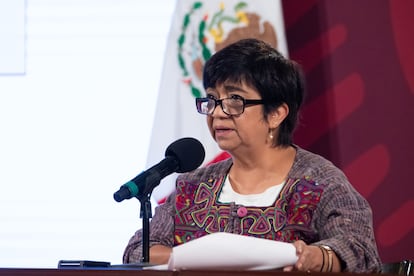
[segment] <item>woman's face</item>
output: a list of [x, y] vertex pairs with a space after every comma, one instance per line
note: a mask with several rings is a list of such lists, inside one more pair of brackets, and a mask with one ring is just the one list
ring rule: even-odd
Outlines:
[[[228, 115], [224, 113], [220, 105], [216, 106], [213, 114], [207, 116], [207, 123], [212, 136], [215, 140], [220, 148], [234, 154], [238, 151], [243, 152], [251, 150], [256, 150], [260, 147], [264, 147], [268, 143], [269, 125], [263, 117], [263, 105], [247, 105], [242, 114], [234, 116]], [[244, 83], [230, 83], [226, 82], [214, 88], [207, 89], [207, 97], [212, 97], [216, 99], [221, 99], [240, 96], [245, 99], [261, 99], [260, 94], [254, 89], [248, 86]]]

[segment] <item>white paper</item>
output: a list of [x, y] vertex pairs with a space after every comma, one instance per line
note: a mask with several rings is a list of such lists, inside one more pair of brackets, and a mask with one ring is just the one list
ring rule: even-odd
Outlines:
[[168, 265], [168, 270], [193, 269], [226, 270], [226, 269], [251, 270], [260, 270], [281, 268], [288, 265], [292, 265], [297, 261], [296, 250], [293, 244], [265, 239], [222, 232], [210, 234], [175, 247], [173, 249]]

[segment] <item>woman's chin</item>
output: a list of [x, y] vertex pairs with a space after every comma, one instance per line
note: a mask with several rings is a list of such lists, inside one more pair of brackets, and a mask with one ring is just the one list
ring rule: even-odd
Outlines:
[[234, 147], [234, 144], [233, 143], [229, 143], [229, 141], [222, 141], [216, 140], [217, 144], [220, 149], [224, 151], [231, 152], [231, 151]]

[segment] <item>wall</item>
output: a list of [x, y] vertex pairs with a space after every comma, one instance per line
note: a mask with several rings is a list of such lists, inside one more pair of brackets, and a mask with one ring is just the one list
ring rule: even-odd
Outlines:
[[[127, 0], [25, 0], [25, 48], [22, 54], [25, 60], [24, 72], [15, 74], [0, 74], [0, 267], [56, 267], [59, 259], [86, 259], [110, 261], [114, 264], [121, 263], [123, 250], [134, 231], [140, 227], [139, 202], [134, 199], [120, 203], [115, 202], [112, 195], [119, 187], [145, 169], [149, 142], [167, 38], [175, 2], [167, 0], [158, 0], [147, 2]], [[5, 4], [15, 0], [0, 0]]]
[[357, 190], [367, 198], [373, 209], [375, 231], [379, 250], [383, 261], [391, 261], [403, 259], [414, 259], [414, 252], [412, 248], [414, 244], [414, 187], [411, 182], [414, 156], [414, 131], [412, 127], [414, 115], [414, 18], [411, 14], [414, 10], [414, 2], [409, 0], [394, 1], [378, 0], [332, 0], [317, 1], [285, 0], [283, 3], [287, 37], [290, 57], [302, 64], [306, 74], [308, 92], [301, 125], [296, 134], [296, 140], [299, 145], [325, 156], [344, 170]]

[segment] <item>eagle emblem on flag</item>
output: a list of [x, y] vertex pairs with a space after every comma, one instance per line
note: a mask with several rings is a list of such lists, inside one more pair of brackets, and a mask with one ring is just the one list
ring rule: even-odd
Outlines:
[[182, 80], [189, 88], [193, 97], [203, 97], [201, 86], [203, 66], [213, 53], [223, 48], [232, 43], [244, 38], [255, 38], [263, 40], [277, 48], [277, 39], [275, 27], [268, 21], [262, 21], [260, 14], [249, 10], [249, 5], [245, 2], [239, 2], [232, 6], [227, 7], [223, 1], [216, 10], [210, 10], [200, 1], [195, 1], [189, 8], [188, 12], [184, 14], [182, 21], [181, 31], [178, 35], [177, 42], [177, 58], [182, 76]]

